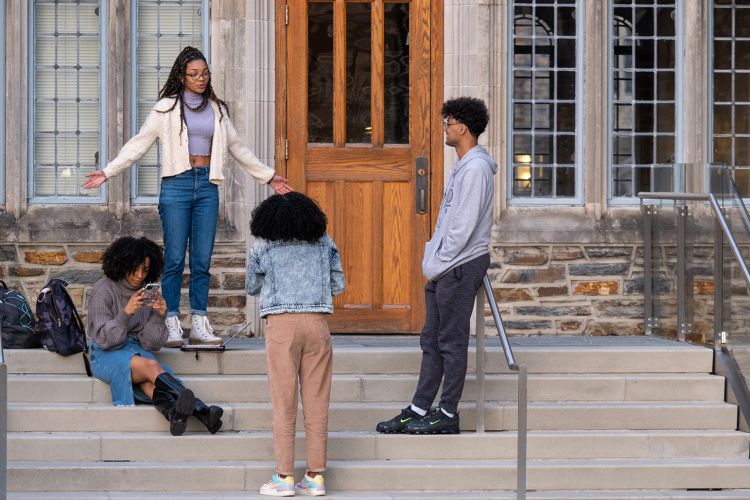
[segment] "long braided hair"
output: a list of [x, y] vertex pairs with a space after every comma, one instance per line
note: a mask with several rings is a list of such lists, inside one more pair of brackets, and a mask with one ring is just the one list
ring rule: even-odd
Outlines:
[[[167, 98], [175, 98], [174, 104], [167, 110], [159, 112], [166, 113], [172, 111], [179, 102], [180, 110], [180, 133], [182, 133], [183, 128], [186, 124], [185, 120], [184, 109], [185, 105], [183, 97], [185, 72], [189, 63], [196, 60], [201, 60], [207, 64], [206, 58], [200, 50], [191, 46], [186, 46], [178, 55], [174, 62], [167, 80], [158, 95], [158, 99]], [[230, 113], [225, 102], [217, 97], [213, 90], [211, 83], [211, 79], [209, 78], [205, 89], [202, 95], [202, 103], [194, 110], [201, 111], [209, 104], [209, 99], [217, 103], [221, 120], [224, 115], [223, 110], [226, 110], [228, 117]]]

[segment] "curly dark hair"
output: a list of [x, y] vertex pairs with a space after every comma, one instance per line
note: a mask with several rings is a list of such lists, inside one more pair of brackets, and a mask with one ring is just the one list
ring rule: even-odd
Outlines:
[[[200, 50], [191, 46], [186, 46], [178, 55], [174, 62], [169, 74], [168, 78], [158, 95], [158, 99], [167, 98], [175, 98], [175, 103], [167, 110], [161, 112], [165, 113], [173, 110], [179, 102], [180, 108], [181, 125], [180, 132], [182, 134], [183, 127], [186, 126], [184, 114], [184, 102], [183, 97], [185, 72], [188, 64], [193, 61], [197, 60], [201, 60], [207, 64], [206, 58]], [[203, 102], [196, 108], [196, 111], [202, 111], [208, 104], [210, 99], [217, 103], [221, 120], [224, 115], [223, 111], [224, 109], [229, 117], [229, 111], [225, 102], [217, 97], [213, 90], [211, 83], [211, 79], [209, 78], [203, 94]]]
[[251, 232], [253, 236], [272, 241], [288, 241], [297, 240], [311, 242], [316, 241], [325, 235], [327, 227], [327, 217], [316, 202], [312, 199], [299, 192], [290, 192], [282, 195], [272, 195], [257, 206], [252, 213]]
[[162, 251], [158, 245], [150, 239], [143, 237], [137, 239], [132, 237], [121, 237], [108, 246], [103, 255], [102, 266], [105, 276], [114, 281], [119, 281], [123, 279], [129, 274], [133, 272], [149, 258], [149, 271], [145, 279], [146, 283], [156, 282], [162, 274], [164, 263]]
[[487, 107], [483, 100], [477, 98], [467, 97], [459, 97], [445, 101], [441, 113], [444, 118], [452, 117], [459, 122], [466, 125], [472, 135], [477, 138], [484, 132], [489, 120], [489, 115]]

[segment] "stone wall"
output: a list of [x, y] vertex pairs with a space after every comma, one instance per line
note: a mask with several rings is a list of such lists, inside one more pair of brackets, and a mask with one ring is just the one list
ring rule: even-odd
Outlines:
[[[519, 335], [559, 334], [564, 335], [640, 335], [644, 334], [643, 319], [643, 247], [638, 245], [513, 245], [494, 244], [491, 249], [492, 262], [489, 273], [502, 318], [510, 334]], [[488, 307], [485, 312], [489, 334], [494, 334], [494, 323]]]
[[[68, 282], [68, 291], [85, 323], [90, 290], [92, 286], [101, 276], [101, 258], [106, 244], [28, 244], [0, 244], [0, 278], [11, 288], [21, 291], [29, 301], [31, 307], [41, 288], [52, 278], [62, 279]], [[209, 319], [217, 334], [226, 334], [246, 323], [246, 297], [244, 290], [246, 252], [244, 243], [226, 244], [219, 243], [215, 247], [212, 260], [208, 314]], [[190, 328], [189, 316], [188, 285], [189, 273], [187, 268], [184, 275], [181, 301], [182, 323], [186, 331]]]

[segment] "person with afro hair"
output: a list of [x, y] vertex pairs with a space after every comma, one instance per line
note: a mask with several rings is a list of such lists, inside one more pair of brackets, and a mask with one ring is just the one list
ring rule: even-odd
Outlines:
[[276, 174], [272, 168], [262, 163], [248, 147], [243, 144], [230, 118], [227, 104], [216, 95], [205, 56], [199, 49], [187, 45], [177, 56], [155, 104], [138, 133], [127, 142], [106, 168], [89, 173], [82, 187], [95, 190], [110, 178], [124, 172], [148, 152], [158, 139], [160, 144], [160, 187], [158, 208], [163, 230], [165, 261], [162, 289], [167, 306], [166, 323], [169, 335], [167, 347], [180, 347], [183, 343], [183, 333], [179, 316], [182, 283], [186, 254], [189, 244], [189, 297], [191, 328], [188, 340], [190, 344], [219, 345], [223, 340], [214, 334], [207, 315], [211, 260], [217, 228], [219, 205], [219, 188], [225, 177], [230, 155], [236, 159], [236, 163], [260, 183], [270, 185], [277, 194], [292, 191], [286, 179]]
[[165, 345], [169, 336], [164, 321], [167, 311], [166, 302], [156, 288], [145, 286], [157, 281], [163, 270], [162, 250], [152, 241], [146, 238], [123, 237], [116, 240], [105, 250], [102, 261], [104, 275], [93, 286], [88, 306], [87, 333], [91, 339], [91, 366], [93, 375], [110, 386], [113, 405], [130, 406], [136, 402], [153, 403], [169, 422], [171, 434], [177, 436], [185, 433], [188, 417], [192, 415], [202, 422], [212, 434], [218, 431], [222, 424], [223, 409], [217, 406], [208, 406], [199, 399], [175, 377], [169, 367], [158, 362], [153, 354]]
[[[378, 423], [375, 430], [384, 433], [441, 434], [460, 433], [458, 407], [466, 377], [470, 323], [475, 297], [490, 264], [489, 250], [494, 196], [494, 176], [498, 169], [497, 164], [478, 142], [478, 138], [485, 130], [489, 120], [488, 109], [482, 100], [469, 97], [460, 97], [446, 101], [442, 110], [445, 144], [456, 149], [457, 159], [449, 174], [434, 233], [425, 248], [422, 264], [423, 273], [428, 280], [425, 289], [425, 322], [420, 335], [422, 358], [417, 388], [411, 403], [392, 419]], [[431, 408], [442, 382], [443, 387], [439, 405]]]
[[[276, 460], [276, 473], [259, 490], [263, 496], [292, 496], [296, 494], [318, 496], [326, 494], [322, 472], [326, 469], [328, 411], [332, 374], [332, 345], [326, 315], [333, 313], [332, 296], [344, 291], [345, 279], [337, 247], [326, 233], [327, 218], [315, 201], [300, 193], [292, 192], [282, 195], [273, 195], [261, 203], [252, 213], [251, 232], [256, 239], [248, 255], [246, 281], [246, 293], [259, 296], [260, 316], [266, 318], [265, 343], [273, 417], [272, 425]], [[295, 485], [293, 475], [298, 386], [302, 401], [306, 442], [307, 471], [302, 480]]]

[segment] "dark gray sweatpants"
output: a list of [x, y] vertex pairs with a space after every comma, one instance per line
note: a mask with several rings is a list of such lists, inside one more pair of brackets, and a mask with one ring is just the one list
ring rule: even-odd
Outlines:
[[443, 380], [443, 389], [439, 406], [450, 413], [455, 413], [463, 390], [467, 368], [468, 346], [470, 330], [470, 322], [476, 294], [489, 267], [490, 258], [487, 253], [450, 270], [436, 281], [429, 281], [425, 287], [426, 319], [420, 335], [420, 344], [423, 351], [419, 380], [412, 403], [422, 409], [429, 410]]

